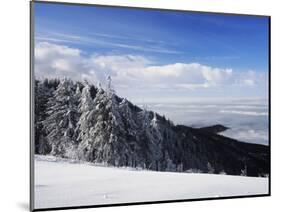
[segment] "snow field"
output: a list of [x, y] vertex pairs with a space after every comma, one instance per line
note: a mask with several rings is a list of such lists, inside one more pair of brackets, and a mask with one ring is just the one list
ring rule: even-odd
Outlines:
[[268, 178], [262, 178], [237, 176], [206, 174], [146, 171], [144, 170], [134, 170], [131, 168], [122, 168], [106, 167], [95, 165], [88, 163], [77, 163], [67, 160], [58, 160], [54, 157], [50, 156], [43, 156], [35, 155], [35, 208], [64, 207], [90, 205], [154, 201], [216, 197], [237, 196], [243, 195], [268, 194]]

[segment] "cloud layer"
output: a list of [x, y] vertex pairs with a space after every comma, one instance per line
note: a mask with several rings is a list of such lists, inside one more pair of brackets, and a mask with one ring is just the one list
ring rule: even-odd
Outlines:
[[95, 83], [99, 82], [104, 83], [107, 76], [111, 74], [116, 90], [128, 88], [133, 89], [139, 89], [182, 90], [188, 90], [205, 89], [219, 87], [240, 86], [249, 87], [258, 86], [266, 84], [267, 80], [264, 74], [252, 71], [240, 72], [236, 72], [230, 68], [220, 68], [203, 65], [199, 63], [176, 63], [160, 65], [145, 57], [138, 55], [87, 55], [79, 49], [47, 42], [36, 42], [35, 49], [35, 73], [36, 77], [69, 77], [76, 80], [86, 79]]

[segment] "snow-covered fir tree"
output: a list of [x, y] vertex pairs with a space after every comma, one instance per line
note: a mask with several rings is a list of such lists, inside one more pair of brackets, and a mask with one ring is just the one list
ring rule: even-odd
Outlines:
[[35, 109], [34, 107], [35, 118], [34, 122], [35, 128], [35, 153], [44, 154], [48, 153], [50, 150], [49, 146], [46, 139], [45, 138], [46, 135], [44, 129], [43, 131], [43, 126], [42, 121], [45, 120], [46, 116], [46, 111], [48, 99], [51, 95], [51, 93], [46, 86], [42, 81], [36, 81], [35, 84]]
[[93, 147], [92, 143], [93, 141], [89, 133], [91, 128], [95, 126], [95, 120], [93, 112], [94, 106], [90, 91], [90, 84], [86, 83], [82, 91], [79, 107], [80, 117], [77, 126], [79, 133], [77, 140], [79, 141], [78, 151], [78, 155], [79, 159], [84, 160], [90, 161], [94, 159], [93, 156], [92, 151], [93, 151], [92, 147]]
[[54, 91], [54, 95], [49, 100], [47, 104], [48, 109], [47, 112], [47, 118], [43, 122], [44, 127], [47, 133], [46, 139], [47, 139], [51, 147], [51, 154], [63, 157], [75, 157], [76, 149], [76, 145], [75, 130], [78, 118], [77, 107], [77, 99], [75, 99], [75, 87], [72, 81], [68, 79], [63, 79], [58, 86], [58, 88]]
[[154, 111], [153, 116], [149, 126], [149, 131], [147, 131], [148, 139], [149, 137], [150, 144], [149, 146], [153, 156], [152, 161], [152, 165], [153, 169], [157, 170], [161, 170], [162, 169], [161, 164], [162, 157], [164, 157], [162, 150], [162, 145], [163, 137], [160, 129], [159, 122], [158, 118], [156, 113]]
[[61, 80], [57, 79], [45, 79], [43, 80], [35, 80], [35, 84], [34, 88], [35, 96], [34, 100], [35, 104], [34, 111], [35, 117], [34, 122], [35, 132], [34, 136], [35, 142], [35, 153], [40, 154], [48, 154], [51, 150], [50, 146], [46, 138], [46, 131], [43, 126], [43, 121], [46, 119], [47, 115], [47, 108], [48, 110], [47, 104], [48, 100], [53, 96], [53, 93], [56, 89]]

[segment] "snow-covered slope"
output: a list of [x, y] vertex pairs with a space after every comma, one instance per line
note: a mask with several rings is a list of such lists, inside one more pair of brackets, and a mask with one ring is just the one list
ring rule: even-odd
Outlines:
[[98, 166], [87, 163], [82, 163], [72, 162], [68, 160], [60, 160], [52, 156], [43, 156], [35, 155], [35, 208], [79, 206], [80, 205], [92, 205], [122, 203], [135, 202], [186, 199], [213, 197], [221, 197], [243, 195], [264, 194], [268, 193], [268, 178], [263, 178], [223, 175], [184, 173], [147, 171], [131, 169], [132, 168], [119, 168]]

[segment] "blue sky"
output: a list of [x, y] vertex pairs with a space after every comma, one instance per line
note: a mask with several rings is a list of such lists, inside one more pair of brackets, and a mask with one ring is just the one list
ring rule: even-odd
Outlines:
[[[68, 73], [75, 78], [77, 70], [72, 70], [68, 67], [83, 67], [80, 72], [85, 76], [91, 77], [90, 72], [94, 75], [95, 80], [102, 80], [101, 73], [103, 71], [116, 77], [116, 88], [122, 94], [132, 97], [134, 92], [130, 93], [125, 91], [130, 87], [134, 90], [133, 83], [123, 83], [129, 80], [137, 82], [142, 86], [134, 88], [139, 90], [150, 84], [157, 85], [146, 94], [151, 98], [162, 96], [163, 90], [169, 95], [184, 96], [224, 96], [223, 91], [236, 97], [267, 97], [268, 51], [268, 19], [264, 17], [227, 15], [200, 13], [146, 10], [118, 8], [53, 4], [35, 3], [35, 38], [40, 56], [37, 63], [37, 74], [50, 76]], [[58, 48], [68, 49], [71, 55], [62, 55]], [[142, 76], [141, 80], [131, 77], [137, 72]], [[49, 64], [43, 64], [44, 60], [53, 65], [49, 67], [52, 71], [47, 70]], [[60, 60], [56, 61], [49, 55], [56, 55]], [[125, 75], [115, 69], [126, 69]], [[169, 76], [173, 86], [168, 86]], [[47, 50], [52, 53], [41, 55]], [[121, 75], [125, 76], [122, 82]], [[186, 82], [181, 78], [186, 77]], [[144, 90], [141, 95], [146, 95]], [[132, 67], [129, 71], [127, 67]]]

